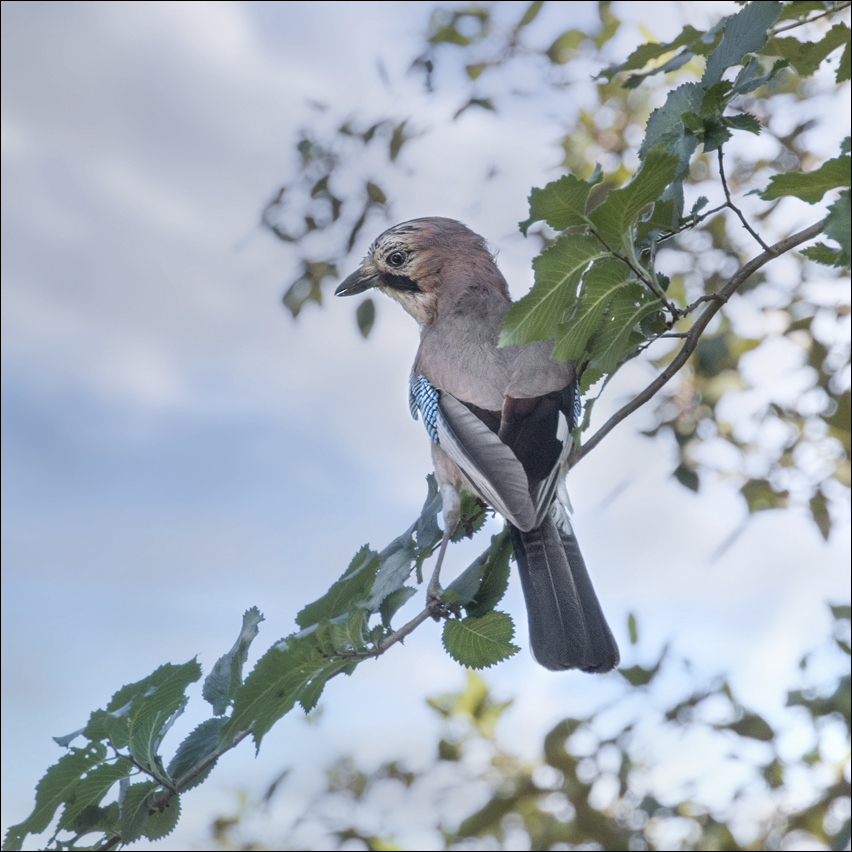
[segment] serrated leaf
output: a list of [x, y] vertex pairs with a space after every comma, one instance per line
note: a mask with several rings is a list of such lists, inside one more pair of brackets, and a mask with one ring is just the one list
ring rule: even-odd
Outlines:
[[838, 258], [839, 266], [848, 267], [852, 266], [852, 201], [850, 197], [850, 190], [841, 192], [839, 199], [830, 206], [825, 222], [824, 234], [839, 244], [841, 250]]
[[59, 829], [74, 830], [78, 818], [85, 808], [98, 805], [114, 784], [123, 778], [129, 777], [134, 770], [133, 766], [128, 760], [120, 759], [112, 764], [103, 764], [92, 769], [75, 786], [72, 795], [67, 797], [67, 803], [58, 824]]
[[121, 838], [123, 844], [129, 844], [139, 839], [144, 833], [150, 817], [149, 813], [158, 785], [152, 781], [139, 782], [128, 787], [121, 803]]
[[657, 149], [648, 153], [644, 162], [629, 184], [608, 194], [604, 202], [591, 212], [589, 218], [598, 234], [611, 251], [631, 256], [633, 252], [633, 229], [640, 213], [645, 206], [657, 200], [674, 180], [678, 167], [678, 158]]
[[103, 808], [95, 805], [90, 805], [83, 809], [75, 821], [72, 831], [81, 836], [93, 832], [103, 832], [106, 836], [105, 841], [120, 833], [120, 809], [117, 801]]
[[380, 565], [379, 555], [365, 544], [354, 557], [340, 579], [333, 584], [327, 593], [317, 600], [303, 608], [296, 617], [297, 624], [303, 629], [324, 620], [328, 620], [348, 612], [353, 605], [364, 605], [369, 596]]
[[155, 808], [152, 814], [150, 814], [144, 834], [149, 840], [156, 840], [166, 836], [173, 831], [179, 819], [181, 808], [178, 796], [173, 796], [164, 808]]
[[819, 42], [800, 41], [793, 37], [781, 38], [772, 38], [762, 52], [767, 55], [786, 58], [799, 75], [805, 77], [811, 76], [825, 59], [837, 48], [849, 44], [850, 30], [844, 23], [838, 23], [831, 28]]
[[292, 709], [296, 702], [304, 696], [315, 702], [329, 674], [340, 667], [340, 660], [330, 660], [320, 652], [309, 630], [277, 642], [264, 654], [235, 696], [233, 713], [219, 735], [220, 745], [227, 745], [238, 734], [250, 729], [258, 749], [264, 735], [276, 721]]
[[[601, 72], [601, 76], [611, 79], [615, 74], [624, 71], [644, 69], [646, 65], [682, 47], [690, 46], [704, 34], [690, 26], [686, 26], [676, 38], [669, 42], [663, 43], [647, 43], [640, 46], [630, 54], [625, 62], [605, 69]], [[662, 68], [657, 68], [641, 76], [662, 72]]]
[[394, 591], [385, 597], [380, 606], [379, 611], [384, 626], [390, 628], [392, 619], [396, 612], [415, 594], [417, 590], [411, 587], [405, 586]]
[[683, 116], [690, 113], [698, 114], [705, 94], [704, 88], [699, 83], [687, 83], [670, 92], [667, 97], [665, 104], [652, 112], [646, 127], [646, 134], [639, 151], [640, 158], [644, 159], [659, 145], [663, 145], [667, 153], [678, 158], [677, 179], [683, 178], [687, 173], [691, 156], [696, 150], [698, 141], [694, 135], [686, 132]]
[[511, 539], [506, 528], [492, 538], [487, 560], [483, 567], [482, 581], [472, 601], [466, 607], [467, 615], [473, 617], [482, 617], [492, 610], [503, 597], [507, 589], [510, 570], [509, 560], [512, 555]]
[[49, 768], [36, 787], [36, 803], [33, 811], [25, 821], [9, 828], [3, 845], [3, 849], [16, 850], [20, 849], [27, 834], [39, 834], [48, 827], [58, 807], [72, 798], [82, 776], [103, 761], [106, 756], [106, 749], [101, 743], [93, 743], [85, 748], [71, 748], [69, 753], [60, 758], [58, 762]]
[[[168, 775], [176, 781], [187, 772], [215, 751], [218, 745], [219, 733], [228, 720], [225, 716], [217, 716], [200, 723], [183, 741], [178, 748], [168, 766]], [[182, 791], [190, 789], [201, 783], [213, 768], [215, 762], [194, 778], [185, 783], [182, 787]]]
[[727, 126], [735, 129], [744, 130], [755, 135], [760, 135], [762, 128], [759, 120], [754, 116], [748, 113], [745, 113], [734, 116], [726, 116], [723, 120]]
[[559, 324], [571, 311], [575, 302], [577, 285], [583, 273], [591, 262], [608, 254], [595, 237], [570, 234], [562, 237], [533, 261], [535, 273], [535, 284], [528, 294], [509, 308], [500, 332], [499, 345], [523, 345], [538, 340], [548, 340], [553, 337]]
[[461, 664], [469, 668], [478, 669], [491, 666], [517, 653], [520, 649], [511, 642], [514, 635], [514, 624], [507, 614], [493, 610], [478, 618], [469, 616], [462, 619], [448, 619], [445, 623], [442, 637], [444, 646], [450, 656]]
[[219, 715], [224, 713], [242, 682], [242, 670], [247, 658], [250, 645], [258, 633], [258, 625], [265, 619], [257, 607], [252, 607], [244, 613], [240, 633], [233, 647], [215, 663], [203, 686], [202, 695], [212, 706], [214, 714]]
[[842, 251], [838, 248], [832, 248], [823, 243], [819, 243], [799, 251], [802, 255], [815, 262], [828, 266], [838, 268], [843, 268], [845, 264], [842, 261]]
[[579, 179], [573, 175], [565, 175], [557, 180], [547, 184], [544, 189], [533, 188], [529, 197], [530, 216], [526, 221], [519, 223], [519, 228], [525, 236], [530, 225], [537, 221], [544, 221], [558, 232], [570, 227], [589, 224], [585, 214], [589, 193], [592, 187], [590, 183]]
[[618, 289], [613, 298], [600, 329], [589, 343], [589, 358], [592, 366], [608, 374], [615, 370], [624, 355], [636, 345], [631, 338], [635, 328], [642, 319], [659, 308], [660, 302], [643, 287], [637, 284], [628, 284]]
[[701, 83], [707, 88], [720, 81], [725, 70], [730, 67], [739, 65], [747, 54], [757, 52], [766, 45], [769, 27], [775, 22], [781, 13], [783, 7], [781, 3], [774, 0], [763, 0], [763, 2], [750, 2], [734, 15], [725, 19], [722, 40], [709, 56]]
[[772, 200], [784, 196], [794, 196], [811, 204], [819, 202], [827, 191], [840, 187], [848, 187], [852, 181], [852, 157], [843, 154], [843, 156], [826, 161], [819, 168], [807, 173], [795, 172], [787, 172], [771, 177], [769, 187], [758, 195], [764, 200]]
[[606, 311], [616, 294], [626, 283], [632, 273], [623, 262], [608, 257], [597, 260], [584, 275], [574, 315], [558, 328], [552, 357], [558, 361], [577, 360], [585, 353], [587, 341], [600, 327]]
[[176, 717], [182, 713], [188, 699], [185, 695], [186, 687], [201, 678], [201, 667], [194, 659], [180, 666], [169, 664], [162, 666], [152, 675], [149, 689], [145, 695], [134, 699], [128, 714], [129, 744], [130, 753], [136, 762], [150, 772], [161, 774], [164, 770], [158, 751], [163, 738]]

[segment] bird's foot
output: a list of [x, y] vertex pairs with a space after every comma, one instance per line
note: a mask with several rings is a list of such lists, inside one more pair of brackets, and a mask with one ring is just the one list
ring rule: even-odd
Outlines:
[[436, 621], [448, 618], [450, 614], [448, 609], [442, 599], [443, 590], [439, 584], [435, 582], [430, 582], [427, 592], [427, 598], [426, 605], [432, 618]]

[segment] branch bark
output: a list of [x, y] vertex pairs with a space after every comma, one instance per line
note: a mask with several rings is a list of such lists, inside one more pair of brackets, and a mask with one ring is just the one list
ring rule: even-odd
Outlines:
[[612, 429], [652, 398], [681, 368], [695, 350], [705, 329], [713, 317], [750, 276], [768, 262], [803, 243], [816, 237], [822, 232], [824, 224], [823, 220], [778, 242], [740, 268], [723, 286], [707, 305], [687, 334], [683, 345], [673, 360], [654, 381], [611, 417], [588, 441], [571, 454], [569, 463], [572, 467], [594, 449]]

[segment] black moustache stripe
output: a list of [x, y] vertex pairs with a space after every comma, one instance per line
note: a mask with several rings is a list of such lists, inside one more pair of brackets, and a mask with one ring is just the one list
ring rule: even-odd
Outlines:
[[421, 292], [419, 287], [414, 280], [407, 276], [384, 273], [381, 277], [382, 286], [404, 292]]

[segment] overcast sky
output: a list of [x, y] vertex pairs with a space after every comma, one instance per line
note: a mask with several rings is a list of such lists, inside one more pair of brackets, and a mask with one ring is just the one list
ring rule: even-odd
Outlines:
[[[296, 611], [325, 591], [364, 542], [381, 549], [418, 515], [430, 466], [428, 440], [407, 411], [407, 377], [417, 342], [417, 327], [394, 304], [383, 303], [368, 343], [355, 330], [352, 301], [328, 299], [322, 310], [310, 304], [295, 324], [279, 302], [295, 268], [285, 246], [257, 228], [260, 210], [291, 172], [294, 133], [313, 116], [308, 99], [326, 102], [335, 116], [358, 111], [416, 116], [424, 128], [453, 114], [457, 92], [428, 98], [405, 72], [427, 21], [429, 3], [4, 3], [2, 132], [3, 534], [3, 829], [29, 814], [37, 779], [62, 753], [49, 737], [75, 730], [124, 683], [142, 678], [163, 662], [183, 663], [197, 654], [206, 671], [233, 642], [243, 610], [255, 604], [265, 613], [256, 652], [293, 630]], [[725, 671], [743, 696], [769, 715], [779, 711], [801, 654], [821, 641], [829, 624], [824, 600], [848, 599], [849, 526], [836, 530], [827, 546], [804, 514], [764, 513], [717, 562], [709, 557], [743, 517], [743, 505], [724, 482], [694, 496], [671, 479], [672, 453], [624, 424], [573, 473], [569, 483], [586, 560], [627, 664], [637, 661], [625, 637], [627, 613], [637, 613], [646, 661], [668, 640], [706, 675]], [[430, 623], [381, 660], [329, 685], [321, 725], [309, 727], [295, 712], [268, 733], [257, 761], [248, 745], [227, 756], [209, 782], [188, 797], [179, 830], [158, 848], [179, 848], [202, 837], [211, 814], [232, 807], [235, 788], [259, 789], [286, 765], [319, 767], [345, 748], [370, 761], [389, 756], [426, 760], [437, 737], [424, 697], [461, 687], [464, 673], [441, 649], [438, 626]], [[571, 104], [555, 103], [549, 114], [508, 122], [481, 110], [411, 146], [412, 175], [402, 176], [387, 224], [429, 214], [460, 218], [494, 244], [516, 297], [531, 285], [530, 259], [537, 249], [517, 232], [529, 189], [557, 176], [554, 114], [569, 122]], [[504, 607], [515, 616], [523, 652], [486, 676], [499, 694], [517, 699], [503, 734], [515, 747], [532, 749], [555, 720], [594, 707], [618, 677], [547, 673], [528, 656], [523, 603], [515, 577]], [[590, 27], [595, 4], [571, 3], [551, 12], [571, 26]], [[657, 37], [671, 36], [681, 20], [671, 4], [642, 4], [660, 9]], [[175, 725], [172, 745], [203, 717], [201, 708]], [[481, 539], [447, 563], [460, 568], [485, 546]], [[599, 409], [612, 411], [630, 385], [630, 376]], [[394, 83], [386, 86], [376, 68], [380, 58]], [[376, 233], [363, 233], [363, 251]]]

